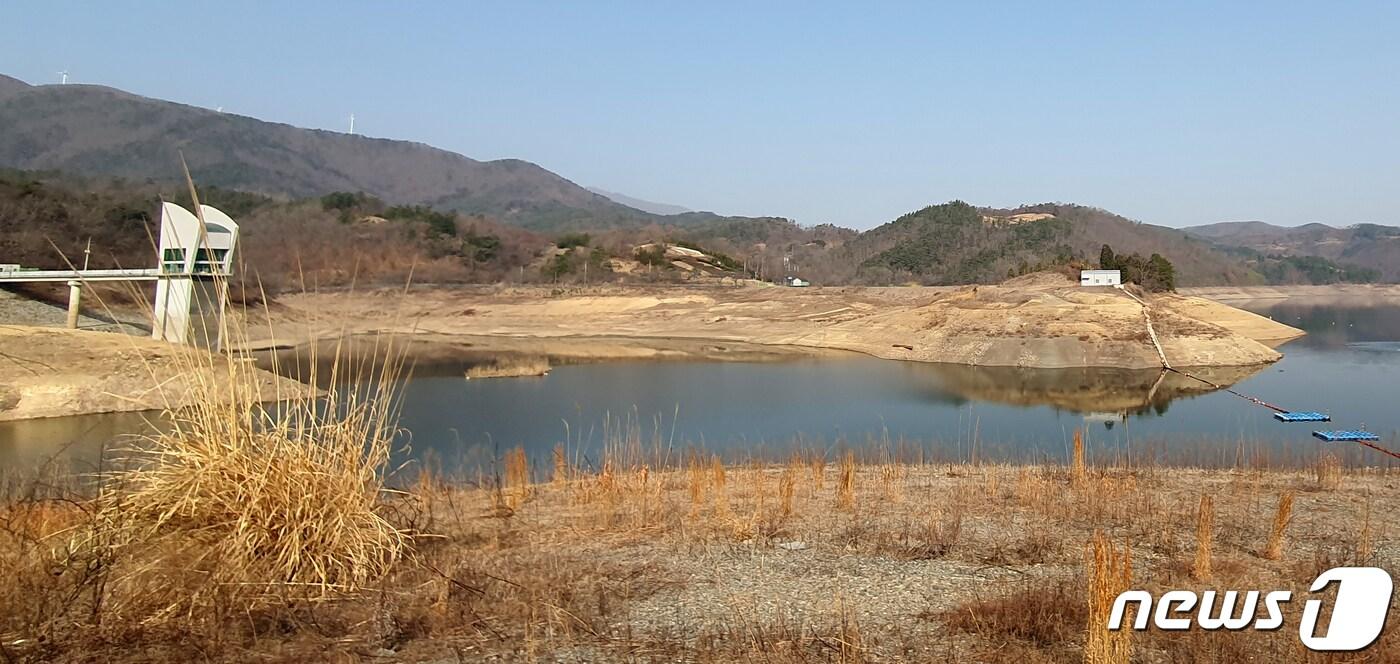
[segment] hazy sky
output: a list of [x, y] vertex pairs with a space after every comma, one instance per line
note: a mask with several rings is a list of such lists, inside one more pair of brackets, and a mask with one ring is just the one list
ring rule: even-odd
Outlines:
[[1076, 5], [1058, 2], [858, 5], [723, 3], [573, 3], [132, 2], [81, 3], [9, 0], [0, 4], [0, 71], [34, 83], [54, 83], [66, 67], [73, 82], [105, 84], [148, 95], [299, 125], [343, 130], [352, 111], [361, 134], [426, 142], [479, 159], [514, 157], [535, 162], [575, 181], [643, 198], [732, 214], [766, 214], [866, 228], [927, 204], [955, 198], [996, 207], [1055, 200], [1097, 205], [1144, 221], [1177, 226], [1225, 220], [1260, 219], [1280, 224], [1400, 221], [1400, 3], [1243, 4], [1110, 2]]

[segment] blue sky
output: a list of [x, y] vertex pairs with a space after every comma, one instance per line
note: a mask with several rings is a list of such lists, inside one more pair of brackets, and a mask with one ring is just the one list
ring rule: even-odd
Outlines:
[[1175, 226], [1256, 218], [1286, 225], [1309, 223], [1400, 222], [1400, 3], [1258, 4], [1176, 3], [879, 3], [711, 3], [127, 2], [91, 3], [9, 0], [0, 5], [0, 72], [34, 83], [54, 83], [66, 67], [73, 82], [105, 84], [143, 94], [309, 127], [344, 129], [352, 111], [361, 134], [426, 142], [480, 159], [512, 157], [534, 161], [572, 180], [647, 199], [734, 214], [767, 214], [866, 228], [927, 204], [957, 198], [986, 206], [1065, 200], [1096, 205], [1148, 222]]

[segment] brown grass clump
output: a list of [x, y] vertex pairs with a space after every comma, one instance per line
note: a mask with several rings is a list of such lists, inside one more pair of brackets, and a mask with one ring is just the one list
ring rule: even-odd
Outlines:
[[711, 455], [711, 473], [713, 492], [714, 513], [718, 518], [725, 519], [731, 517], [731, 512], [728, 494], [726, 487], [726, 472], [723, 464], [717, 455]]
[[1076, 429], [1073, 435], [1073, 453], [1071, 471], [1071, 484], [1076, 487], [1083, 486], [1087, 476], [1085, 464], [1084, 442], [1083, 441], [1082, 430]]
[[692, 453], [689, 458], [687, 465], [687, 484], [690, 501], [693, 506], [698, 506], [704, 503], [707, 478], [705, 468], [701, 463], [699, 455]]
[[508, 451], [505, 457], [505, 470], [503, 491], [505, 498], [506, 505], [512, 509], [516, 509], [532, 495], [530, 468], [528, 458], [522, 446]]
[[853, 451], [846, 451], [842, 458], [840, 468], [840, 474], [838, 482], [838, 507], [845, 510], [853, 509], [855, 504], [855, 483], [856, 465]]
[[1205, 494], [1200, 498], [1196, 531], [1197, 548], [1192, 568], [1192, 576], [1197, 580], [1209, 580], [1212, 575], [1212, 545], [1214, 534], [1215, 510], [1212, 496]]
[[343, 357], [332, 372], [359, 370], [373, 375], [372, 387], [348, 387], [334, 375], [321, 399], [312, 389], [286, 395], [277, 408], [262, 408], [249, 363], [192, 349], [180, 355], [187, 375], [217, 377], [197, 384], [194, 405], [171, 413], [168, 428], [125, 450], [124, 470], [108, 477], [97, 500], [92, 528], [80, 541], [82, 547], [106, 550], [100, 557], [139, 558], [142, 564], [113, 576], [112, 609], [147, 623], [219, 604], [249, 608], [294, 597], [321, 599], [356, 591], [388, 574], [408, 540], [380, 514], [383, 472], [388, 460], [398, 402], [386, 389], [402, 371], [402, 358], [391, 348], [380, 348], [357, 368]]
[[[1129, 662], [1131, 653], [1131, 629], [1108, 630], [1108, 623], [1113, 604], [1118, 595], [1130, 589], [1132, 584], [1131, 548], [1125, 543], [1120, 551], [1102, 532], [1096, 531], [1089, 546], [1090, 580], [1089, 584], [1086, 638], [1083, 660], [1086, 664], [1119, 664]], [[1130, 611], [1124, 617], [1124, 625], [1131, 624], [1132, 616]]]
[[880, 478], [881, 496], [884, 501], [891, 503], [897, 503], [903, 501], [903, 488], [904, 474], [900, 465], [896, 463], [885, 463], [880, 466]]
[[726, 486], [726, 472], [724, 464], [717, 455], [712, 455], [710, 463], [713, 485], [716, 491], [722, 493]]
[[810, 462], [813, 491], [820, 491], [824, 489], [824, 478], [825, 474], [826, 460], [824, 455], [813, 452]]
[[561, 443], [554, 446], [552, 454], [553, 468], [552, 480], [555, 484], [566, 482], [570, 477], [571, 473], [571, 469], [564, 444]]
[[1313, 467], [1316, 483], [1319, 489], [1327, 491], [1334, 491], [1339, 488], [1342, 476], [1341, 463], [1337, 456], [1329, 452], [1322, 452], [1318, 457]]
[[1279, 560], [1282, 556], [1285, 531], [1290, 521], [1295, 492], [1291, 491], [1286, 491], [1281, 494], [1266, 546], [1262, 557], [1271, 560]]
[[1358, 565], [1371, 565], [1373, 561], [1374, 549], [1375, 544], [1371, 513], [1371, 503], [1369, 499], [1365, 503], [1363, 515], [1363, 523], [1360, 531], [1357, 536], [1354, 561]]
[[790, 467], [784, 470], [780, 478], [779, 483], [780, 515], [785, 519], [791, 516], [793, 512], [793, 500], [795, 491], [796, 471]]
[[545, 358], [531, 357], [503, 357], [488, 363], [469, 367], [465, 372], [465, 378], [470, 379], [496, 378], [509, 377], [535, 377], [547, 375], [550, 371], [551, 367]]
[[1088, 619], [1083, 589], [1065, 581], [1036, 585], [1026, 581], [1018, 584], [1012, 591], [987, 598], [973, 599], [943, 613], [923, 616], [936, 618], [951, 631], [974, 634], [995, 643], [1001, 643], [1009, 638], [1025, 642], [1029, 646], [1040, 649], [1053, 647], [1065, 643], [1078, 636], [1078, 627]]

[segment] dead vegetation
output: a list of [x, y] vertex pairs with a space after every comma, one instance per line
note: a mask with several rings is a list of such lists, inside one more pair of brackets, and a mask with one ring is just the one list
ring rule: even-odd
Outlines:
[[547, 375], [552, 370], [547, 358], [530, 356], [504, 356], [490, 362], [472, 366], [466, 369], [465, 378], [470, 379], [513, 377], [534, 377]]
[[[112, 659], [130, 658], [133, 646], [151, 658], [177, 660], [191, 647], [213, 661], [380, 655], [387, 661], [737, 661], [812, 662], [951, 661], [1034, 662], [1211, 661], [1240, 655], [1306, 662], [1293, 631], [1232, 633], [1111, 632], [1100, 628], [1114, 597], [1124, 589], [1292, 589], [1302, 598], [1316, 573], [1339, 564], [1388, 564], [1396, 554], [1391, 538], [1365, 505], [1395, 496], [1387, 471], [1341, 467], [1337, 489], [1318, 491], [1311, 473], [1245, 467], [1216, 471], [1098, 463], [1083, 449], [1060, 466], [923, 463], [880, 449], [799, 452], [783, 463], [748, 462], [641, 439], [640, 426], [612, 432], [604, 454], [592, 459], [562, 444], [542, 460], [514, 448], [472, 479], [421, 472], [399, 492], [380, 492], [361, 475], [353, 490], [288, 479], [300, 470], [271, 470], [265, 482], [287, 488], [275, 500], [246, 473], [174, 460], [188, 478], [127, 476], [122, 490], [82, 500], [50, 481], [12, 489], [0, 523], [0, 643], [11, 658], [74, 661], [96, 652]], [[324, 517], [349, 525], [348, 513], [370, 519], [351, 536], [308, 537]], [[221, 486], [217, 478], [237, 479], [246, 501], [192, 486]], [[1210, 582], [1196, 581], [1203, 540], [1209, 542]], [[835, 457], [837, 481], [823, 482], [826, 459]], [[1374, 654], [1383, 659], [1396, 648], [1384, 635]], [[154, 534], [143, 542], [122, 533]]]

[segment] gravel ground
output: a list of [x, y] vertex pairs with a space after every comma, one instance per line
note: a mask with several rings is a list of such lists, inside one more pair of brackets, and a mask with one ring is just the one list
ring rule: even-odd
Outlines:
[[[0, 324], [20, 325], [42, 327], [65, 327], [67, 314], [66, 308], [5, 290], [0, 290]], [[150, 323], [138, 316], [122, 313], [118, 313], [119, 321], [110, 320], [105, 314], [94, 318], [95, 312], [88, 311], [79, 317], [78, 328], [85, 330], [120, 332], [139, 335], [150, 334]]]

